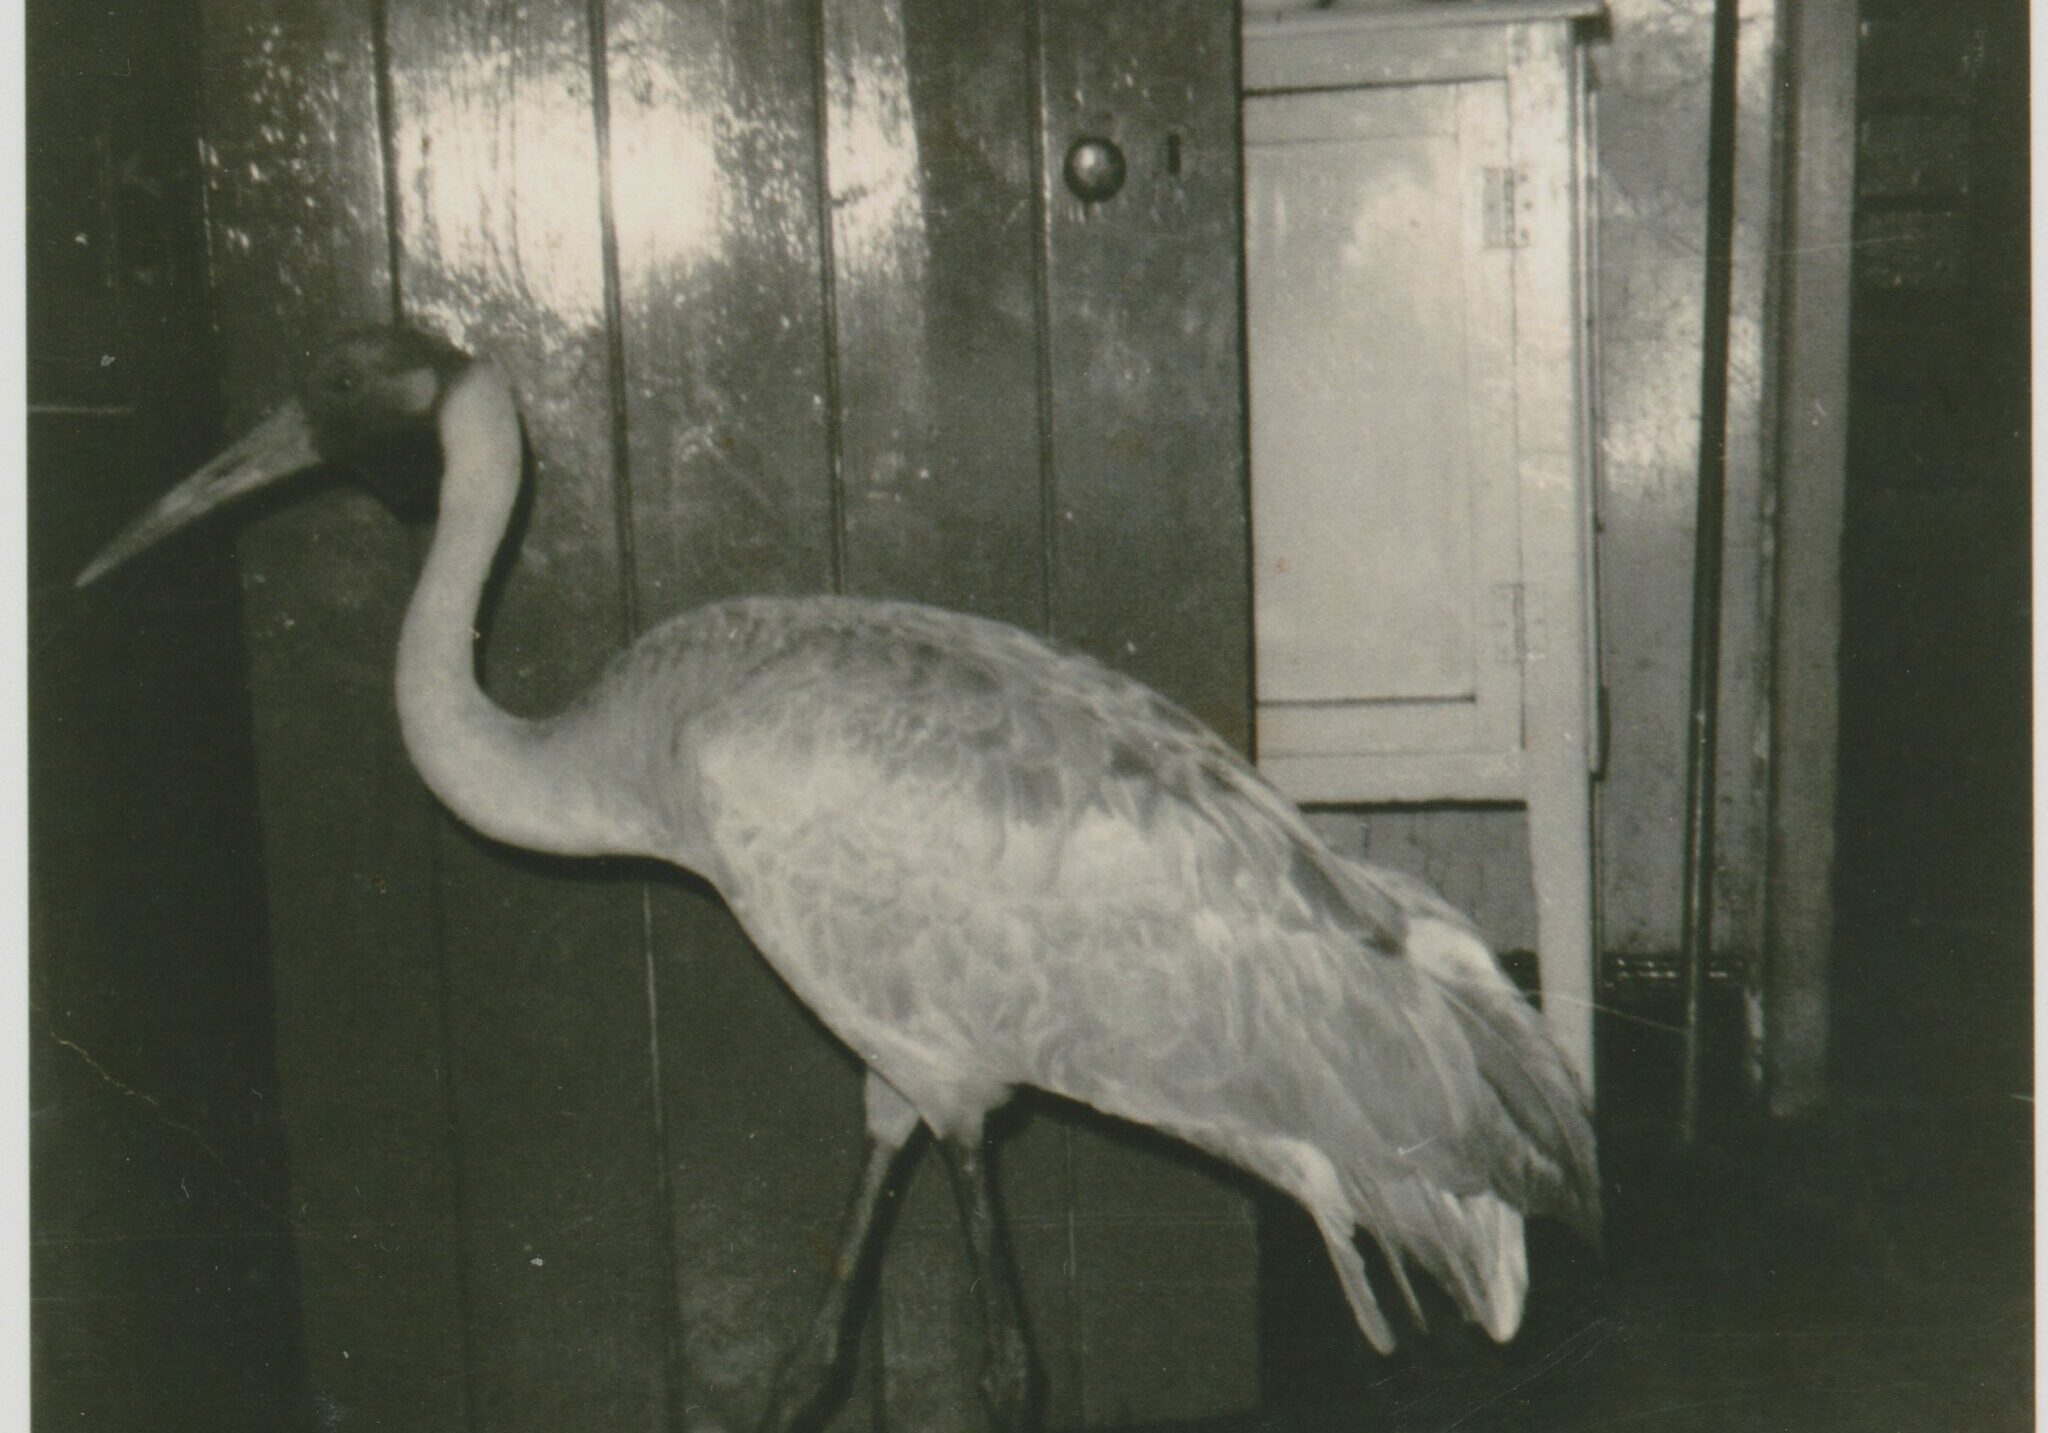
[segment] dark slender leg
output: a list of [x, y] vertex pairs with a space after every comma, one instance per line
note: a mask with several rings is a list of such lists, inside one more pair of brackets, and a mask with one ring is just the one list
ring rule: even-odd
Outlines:
[[980, 1298], [987, 1352], [980, 1388], [994, 1428], [1000, 1433], [1026, 1433], [1037, 1425], [1040, 1383], [1024, 1324], [1014, 1269], [994, 1201], [983, 1145], [978, 1139], [946, 1139], [942, 1144], [965, 1225], [974, 1269], [974, 1284]]
[[842, 1240], [828, 1288], [805, 1334], [777, 1371], [761, 1433], [794, 1433], [820, 1422], [845, 1392], [846, 1362], [858, 1321], [853, 1304], [887, 1219], [880, 1217], [892, 1193], [892, 1176], [908, 1138], [890, 1138], [871, 1134], [866, 1163], [846, 1218]]

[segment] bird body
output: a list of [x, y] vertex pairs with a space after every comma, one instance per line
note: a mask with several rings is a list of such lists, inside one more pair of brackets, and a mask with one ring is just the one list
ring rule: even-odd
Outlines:
[[[643, 634], [561, 713], [533, 719], [508, 716], [476, 683], [473, 623], [519, 487], [520, 430], [509, 384], [492, 368], [432, 351], [432, 416], [445, 458], [438, 528], [401, 635], [396, 686], [402, 731], [419, 772], [454, 813], [487, 835], [539, 850], [657, 857], [707, 878], [781, 977], [870, 1070], [870, 1104], [964, 1146], [1017, 1087], [1034, 1086], [1176, 1136], [1278, 1185], [1315, 1216], [1362, 1329], [1383, 1350], [1393, 1342], [1351, 1238], [1360, 1225], [1380, 1241], [1411, 1307], [1404, 1263], [1428, 1269], [1495, 1338], [1512, 1336], [1524, 1302], [1523, 1214], [1557, 1214], [1590, 1231], [1599, 1221], [1592, 1137], [1582, 1092], [1540, 1021], [1469, 923], [1420, 882], [1336, 855], [1298, 812], [1208, 728], [1138, 682], [1011, 626], [915, 604], [844, 597], [747, 598], [714, 603]], [[420, 406], [418, 378], [352, 385]]]
[[[1581, 1219], [1580, 1151], [1551, 1149], [1575, 1097], [1561, 1061], [1544, 1071], [1557, 1107], [1549, 1122], [1493, 1087], [1472, 1047], [1503, 1020], [1540, 1053], [1541, 1027], [1462, 917], [1414, 882], [1339, 856], [1218, 737], [1149, 689], [1088, 658], [999, 623], [903, 602], [808, 597], [731, 599], [680, 615], [646, 634], [565, 711], [528, 728], [545, 772], [582, 771], [584, 800], [556, 791], [543, 805], [607, 811], [613, 828], [584, 852], [656, 857], [699, 873], [718, 890], [766, 959], [823, 1022], [940, 1133], [972, 1136], [1018, 1086], [1034, 1086], [1182, 1138], [1382, 1236], [1429, 1267], [1490, 1269], [1493, 1252], [1431, 1247], [1520, 1234], [1520, 1227], [1475, 1230], [1434, 1192]], [[1475, 1275], [1451, 1275], [1476, 1291], [1466, 1312], [1505, 1337], [1521, 1304]]]

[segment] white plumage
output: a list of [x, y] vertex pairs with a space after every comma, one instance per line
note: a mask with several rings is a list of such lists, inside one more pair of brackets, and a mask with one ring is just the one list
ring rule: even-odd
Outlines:
[[[1359, 1227], [1378, 1240], [1411, 1307], [1406, 1265], [1424, 1268], [1496, 1339], [1514, 1335], [1526, 1295], [1523, 1214], [1559, 1215], [1592, 1234], [1600, 1217], [1592, 1135], [1583, 1095], [1544, 1027], [1467, 920], [1415, 880], [1333, 854], [1296, 811], [1216, 736], [1156, 694], [1090, 659], [995, 622], [908, 604], [835, 597], [739, 599], [687, 613], [646, 633], [561, 714], [532, 722], [500, 711], [476, 684], [472, 623], [520, 483], [519, 421], [500, 373], [407, 329], [349, 334], [318, 361], [299, 405], [201, 471], [115, 542], [84, 580], [225, 499], [317, 458], [359, 463], [391, 448], [406, 426], [437, 425], [444, 460], [438, 528], [401, 637], [396, 688], [406, 745], [423, 777], [455, 814], [490, 836], [540, 850], [655, 856], [699, 873], [719, 890], [770, 964], [869, 1068], [869, 1125], [876, 1144], [842, 1267], [856, 1266], [896, 1153], [920, 1120], [945, 1141], [970, 1202], [975, 1255], [991, 1281], [989, 1402], [1000, 1423], [1028, 1421], [1028, 1374], [976, 1151], [985, 1117], [1020, 1086], [1036, 1086], [1179, 1137], [1278, 1186], [1314, 1215], [1361, 1328], [1384, 1351], [1394, 1340], [1351, 1239]], [[847, 1318], [841, 1279], [778, 1389], [768, 1423], [789, 1427], [814, 1410]]]

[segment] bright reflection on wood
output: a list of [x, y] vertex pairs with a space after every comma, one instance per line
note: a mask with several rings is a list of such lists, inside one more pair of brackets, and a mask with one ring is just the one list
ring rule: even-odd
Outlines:
[[[849, 357], [860, 350], [889, 350], [895, 403], [885, 411], [897, 422], [870, 448], [869, 495], [901, 500], [899, 484], [908, 479], [917, 436], [900, 430], [900, 418], [930, 411], [928, 347], [930, 247], [921, 156], [910, 85], [908, 41], [899, 0], [847, 0], [827, 7], [825, 19], [829, 60], [826, 73], [825, 180], [830, 199], [833, 276], [838, 295], [836, 336], [844, 373], [855, 373], [860, 365]], [[844, 392], [849, 405], [865, 401], [866, 393]]]
[[602, 321], [604, 294], [599, 230], [589, 219], [598, 211], [598, 171], [587, 73], [562, 62], [535, 70], [532, 55], [573, 56], [574, 46], [514, 48], [503, 35], [483, 34], [466, 50], [437, 54], [434, 74], [398, 78], [393, 91], [400, 97], [397, 197], [415, 249], [436, 255], [435, 267], [458, 284], [425, 299], [422, 315], [457, 335], [482, 304], [535, 310], [572, 329]]
[[676, 59], [705, 48], [674, 33], [682, 23], [663, 8], [642, 5], [615, 11], [609, 45], [613, 191], [619, 211], [620, 269], [627, 283], [647, 283], [660, 275], [691, 270], [713, 255], [728, 218], [714, 125], [733, 123], [716, 89], [701, 86], [702, 75]]
[[891, 0], [854, 0], [828, 7], [826, 22], [833, 62], [827, 76], [827, 176], [833, 205], [835, 254], [841, 282], [870, 280], [896, 283], [906, 294], [918, 291], [927, 260], [920, 153], [909, 85], [907, 42], [900, 5]]

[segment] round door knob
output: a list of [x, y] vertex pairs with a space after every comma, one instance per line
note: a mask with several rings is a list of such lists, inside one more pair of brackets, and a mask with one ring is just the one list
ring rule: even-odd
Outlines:
[[1122, 187], [1127, 171], [1126, 161], [1120, 148], [1112, 141], [1102, 137], [1084, 136], [1073, 143], [1065, 157], [1064, 179], [1073, 194], [1086, 203], [1102, 202], [1114, 196]]

